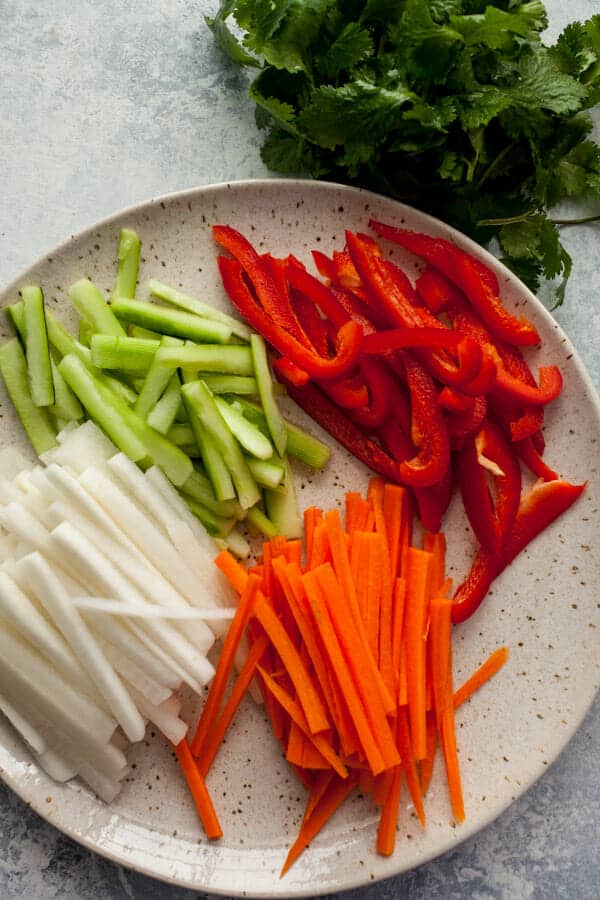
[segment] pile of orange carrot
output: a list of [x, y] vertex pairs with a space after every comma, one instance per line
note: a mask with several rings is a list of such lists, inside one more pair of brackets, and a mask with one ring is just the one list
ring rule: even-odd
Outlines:
[[[465, 816], [454, 724], [454, 710], [503, 665], [508, 655], [507, 648], [499, 648], [455, 694], [452, 681], [450, 581], [445, 578], [445, 539], [442, 533], [425, 533], [422, 549], [412, 544], [413, 509], [410, 495], [403, 487], [372, 478], [366, 499], [356, 492], [346, 494], [345, 529], [337, 509], [325, 513], [313, 506], [304, 513], [304, 542], [277, 537], [265, 543], [258, 564], [247, 570], [225, 550], [215, 560], [241, 598], [223, 646], [216, 672], [192, 743], [177, 749], [208, 837], [220, 837], [221, 830], [203, 781], [252, 678], [257, 678], [275, 736], [308, 792], [305, 816], [282, 869], [283, 875], [355, 787], [381, 807], [376, 850], [388, 856], [394, 849], [402, 782], [406, 785], [419, 820], [425, 825], [424, 798], [432, 775], [436, 746], [441, 747], [453, 816], [459, 823]], [[249, 638], [249, 653], [226, 697], [235, 654], [244, 634]]]

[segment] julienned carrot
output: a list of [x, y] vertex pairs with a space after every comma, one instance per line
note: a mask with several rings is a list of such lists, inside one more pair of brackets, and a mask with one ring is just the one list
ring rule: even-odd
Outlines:
[[[441, 746], [454, 818], [462, 822], [464, 811], [453, 710], [498, 671], [507, 659], [506, 647], [496, 651], [456, 693], [452, 693], [450, 580], [445, 580], [445, 536], [440, 533], [425, 533], [422, 550], [412, 546], [413, 504], [405, 489], [376, 478], [370, 481], [367, 500], [356, 494], [347, 494], [345, 531], [337, 509], [325, 513], [314, 507], [305, 513], [305, 560], [302, 564], [302, 543], [278, 537], [264, 544], [262, 561], [247, 571], [228, 553], [218, 554], [217, 563], [245, 604], [251, 587], [255, 592], [251, 616], [238, 610], [232, 624], [234, 637], [225, 639], [225, 661], [220, 663], [205, 707], [201, 756], [196, 770], [201, 778], [211, 764], [252, 675], [256, 675], [273, 728], [295, 772], [309, 792], [303, 824], [283, 868], [283, 875], [356, 784], [382, 808], [376, 843], [380, 854], [393, 852], [402, 782], [406, 781], [418, 818], [425, 825], [423, 798], [431, 780], [437, 743]], [[245, 615], [251, 650], [221, 714], [217, 716], [230, 666], [231, 643], [236, 641]]]
[[298, 652], [281, 623], [265, 598], [261, 595], [253, 608], [253, 615], [261, 624], [274, 646], [297, 693], [299, 702], [305, 714], [311, 734], [315, 734], [328, 728], [329, 722], [323, 704], [303, 663]]
[[191, 747], [192, 753], [198, 755], [213, 723], [223, 698], [227, 683], [233, 664], [236, 651], [245, 632], [247, 623], [257, 599], [260, 580], [256, 575], [250, 575], [247, 580], [233, 619], [226, 636], [221, 652], [215, 673], [197, 728]]
[[186, 739], [185, 738], [177, 745], [173, 746], [183, 773], [193, 798], [207, 838], [212, 839], [221, 838], [223, 833], [209, 793]]
[[462, 686], [454, 693], [453, 700], [453, 704], [455, 709], [471, 697], [472, 694], [482, 686], [499, 671], [508, 660], [509, 652], [507, 647], [502, 647], [494, 651], [490, 656]]
[[397, 736], [398, 746], [402, 760], [402, 765], [407, 784], [413, 803], [421, 824], [425, 827], [425, 816], [421, 786], [416, 764], [411, 737], [411, 732], [409, 722], [409, 716], [407, 707], [399, 707], [397, 714]]
[[342, 590], [348, 601], [360, 638], [365, 658], [377, 686], [387, 713], [393, 713], [396, 704], [392, 694], [388, 689], [369, 648], [365, 626], [360, 616], [354, 583], [352, 577], [347, 545], [338, 510], [332, 510], [327, 513], [324, 518], [334, 569]]
[[354, 788], [357, 779], [355, 774], [351, 774], [348, 778], [342, 779], [335, 777], [329, 784], [309, 816], [302, 823], [298, 836], [289, 851], [279, 876], [284, 875], [298, 858], [304, 850], [341, 805]]
[[330, 564], [315, 569], [313, 574], [320, 587], [334, 628], [356, 688], [361, 700], [373, 734], [387, 769], [399, 763], [398, 753], [380, 696], [363, 653], [360, 638], [350, 615], [349, 605], [345, 601], [343, 592]]
[[259, 662], [269, 645], [268, 637], [263, 633], [252, 645], [236, 680], [231, 693], [220, 715], [216, 721], [200, 751], [198, 765], [202, 775], [206, 776], [240, 703], [254, 676]]
[[286, 693], [268, 673], [259, 666], [259, 670], [269, 690], [288, 714], [292, 720], [303, 732], [325, 758], [337, 774], [342, 778], [346, 778], [349, 772], [340, 758], [323, 735], [311, 732], [309, 724], [300, 703]]
[[407, 556], [407, 584], [405, 626], [405, 640], [408, 706], [413, 750], [416, 759], [423, 759], [427, 755], [426, 732], [426, 653], [425, 630], [430, 587], [432, 554], [411, 547]]
[[399, 568], [400, 564], [401, 542], [406, 494], [405, 488], [395, 484], [385, 483], [383, 490], [383, 513], [387, 532], [390, 557], [390, 563], [392, 580], [401, 574]]
[[245, 587], [248, 576], [248, 574], [244, 568], [228, 550], [222, 550], [215, 559], [215, 563], [227, 579], [236, 592], [241, 595]]
[[315, 621], [321, 635], [323, 646], [335, 675], [364, 753], [373, 774], [377, 774], [386, 768], [384, 761], [370, 726], [362, 703], [343, 654], [318, 580], [313, 572], [307, 572], [303, 577], [306, 593], [312, 609]]

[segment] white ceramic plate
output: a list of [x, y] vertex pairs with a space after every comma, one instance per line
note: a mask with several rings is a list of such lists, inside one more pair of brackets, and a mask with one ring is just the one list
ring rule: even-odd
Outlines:
[[[258, 246], [280, 255], [293, 252], [308, 263], [312, 247], [327, 251], [344, 246], [344, 228], [367, 230], [369, 216], [447, 237], [484, 259], [498, 274], [508, 308], [524, 307], [541, 332], [544, 347], [529, 354], [532, 363], [558, 362], [566, 379], [564, 393], [546, 414], [547, 460], [572, 481], [593, 480], [573, 511], [545, 532], [494, 584], [491, 595], [475, 617], [455, 631], [455, 680], [459, 685], [494, 648], [507, 643], [512, 656], [503, 671], [458, 713], [458, 735], [467, 814], [465, 825], [453, 825], [439, 759], [426, 803], [427, 829], [422, 831], [403, 793], [396, 852], [386, 860], [373, 851], [377, 816], [371, 804], [356, 797], [347, 803], [282, 881], [278, 873], [302, 816], [304, 792], [277, 749], [261, 710], [245, 704], [208, 779], [225, 833], [220, 843], [207, 844], [171, 753], [160, 736], [150, 736], [130, 754], [135, 767], [119, 798], [108, 808], [77, 783], [58, 786], [39, 771], [4, 720], [0, 722], [0, 769], [3, 779], [40, 814], [80, 843], [122, 864], [184, 887], [231, 895], [288, 897], [325, 893], [353, 887], [402, 872], [447, 851], [493, 820], [546, 770], [578, 727], [598, 687], [600, 662], [600, 612], [597, 601], [600, 566], [597, 541], [600, 500], [595, 468], [600, 428], [598, 401], [589, 379], [565, 335], [527, 289], [482, 249], [437, 220], [381, 197], [340, 186], [307, 181], [271, 180], [205, 187], [152, 201], [117, 215], [68, 240], [30, 268], [0, 296], [2, 305], [15, 299], [20, 285], [34, 281], [44, 286], [47, 302], [68, 322], [67, 286], [85, 274], [108, 292], [112, 285], [118, 229], [126, 224], [137, 229], [143, 240], [141, 285], [154, 276], [227, 308], [218, 277], [210, 226], [217, 222], [235, 225]], [[369, 473], [338, 447], [328, 467], [321, 475], [297, 470], [301, 503], [329, 506], [342, 500], [345, 489], [365, 489]], [[446, 521], [451, 572], [457, 581], [465, 574], [474, 546], [459, 503], [453, 503]], [[0, 444], [28, 447], [10, 405], [2, 394]], [[395, 256], [414, 275], [414, 261], [395, 250]], [[305, 426], [309, 420], [295, 407], [292, 416]]]

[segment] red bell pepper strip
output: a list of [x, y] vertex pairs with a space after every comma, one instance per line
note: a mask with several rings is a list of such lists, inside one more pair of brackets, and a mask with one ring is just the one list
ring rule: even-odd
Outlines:
[[[412, 489], [417, 505], [420, 519], [426, 530], [433, 532], [440, 531], [443, 517], [449, 505], [453, 489], [453, 481], [452, 470], [450, 466], [446, 474], [439, 483], [430, 487]], [[413, 443], [404, 431], [400, 423], [395, 419], [389, 418], [381, 428], [380, 433], [382, 439], [390, 454], [400, 463], [412, 457], [415, 450]]]
[[306, 384], [310, 379], [310, 375], [290, 360], [285, 357], [279, 357], [273, 361], [273, 368], [278, 375], [298, 386]]
[[460, 391], [474, 397], [483, 394], [487, 394], [492, 390], [495, 385], [496, 381], [497, 366], [493, 359], [484, 352], [482, 352], [482, 359], [479, 371], [472, 379], [461, 386]]
[[585, 484], [575, 485], [562, 480], [556, 480], [548, 482], [539, 482], [521, 498], [515, 521], [501, 554], [497, 556], [484, 549], [480, 549], [465, 580], [458, 588], [453, 599], [452, 620], [454, 624], [466, 621], [479, 607], [484, 599], [493, 581], [516, 557], [522, 550], [575, 502], [583, 492]]
[[335, 276], [335, 267], [333, 261], [327, 255], [322, 252], [314, 249], [311, 253], [318, 272], [325, 278], [331, 282]]
[[[394, 379], [389, 371], [381, 360], [363, 356], [358, 364], [368, 392], [368, 403], [352, 411], [351, 417], [356, 424], [369, 431], [377, 429], [388, 417], [393, 401], [398, 395]], [[393, 414], [398, 415], [396, 407]]]
[[329, 355], [328, 337], [326, 323], [324, 319], [320, 316], [318, 309], [313, 302], [302, 293], [292, 290], [290, 297], [293, 309], [296, 316], [300, 322], [303, 330], [315, 351], [321, 356], [326, 357]]
[[415, 288], [419, 297], [433, 314], [441, 313], [448, 305], [464, 302], [464, 296], [455, 285], [434, 268], [428, 266], [415, 282]]
[[289, 265], [287, 260], [275, 258], [269, 253], [260, 255], [259, 261], [272, 278], [277, 295], [277, 318], [273, 317], [274, 321], [286, 330], [305, 346], [310, 347], [310, 342], [293, 308], [288, 285], [287, 276]]
[[311, 301], [323, 314], [330, 321], [339, 329], [353, 318], [341, 305], [330, 287], [324, 284], [307, 271], [301, 264], [289, 264], [287, 273], [288, 281], [291, 288]]
[[[483, 548], [495, 554], [499, 554], [513, 525], [519, 504], [521, 489], [521, 470], [515, 453], [500, 427], [486, 419], [477, 433], [457, 456], [457, 475], [466, 514], [477, 538]], [[488, 479], [492, 479], [495, 487], [492, 497]]]
[[412, 418], [412, 438], [419, 451], [413, 459], [402, 462], [400, 468], [402, 482], [414, 487], [426, 487], [438, 483], [445, 475], [450, 463], [450, 444], [448, 431], [442, 412], [438, 406], [436, 389], [430, 374], [409, 353], [405, 353], [404, 360], [406, 379], [410, 394]]
[[464, 394], [456, 389], [445, 386], [440, 392], [438, 396], [438, 404], [443, 408], [453, 413], [467, 413], [473, 410], [475, 402], [475, 398]]
[[363, 353], [374, 355], [394, 350], [416, 348], [441, 349], [448, 349], [457, 350], [461, 342], [469, 349], [477, 346], [473, 340], [449, 329], [425, 327], [399, 327], [394, 329], [373, 333], [364, 338], [362, 347]]
[[363, 380], [358, 376], [355, 375], [339, 381], [323, 383], [322, 387], [323, 391], [339, 406], [347, 410], [356, 410], [367, 405], [369, 401], [369, 392]]
[[499, 392], [526, 405], [537, 406], [547, 405], [558, 397], [562, 391], [563, 381], [560, 369], [555, 365], [539, 367], [539, 386], [531, 386], [509, 374], [503, 366], [497, 368], [495, 389]]
[[400, 473], [398, 463], [376, 443], [365, 435], [350, 419], [347, 415], [330, 401], [313, 382], [298, 388], [287, 381], [286, 386], [289, 396], [335, 439], [351, 453], [369, 467], [388, 480], [400, 484]]
[[540, 337], [536, 327], [524, 317], [516, 317], [506, 310], [502, 304], [497, 286], [489, 275], [484, 275], [484, 270], [480, 262], [448, 241], [374, 221], [370, 221], [370, 226], [382, 237], [386, 238], [419, 256], [435, 267], [464, 292], [469, 301], [494, 335], [510, 344], [521, 346], [531, 346], [540, 343]]
[[237, 260], [219, 256], [217, 261], [225, 289], [233, 304], [249, 324], [254, 328], [283, 356], [287, 358], [311, 377], [320, 380], [335, 380], [344, 376], [355, 364], [359, 355], [362, 338], [362, 330], [355, 322], [348, 322], [341, 327], [337, 336], [337, 355], [330, 358], [324, 358], [302, 345], [290, 334], [274, 323], [256, 303], [245, 281], [242, 266]]
[[482, 423], [487, 413], [488, 404], [487, 399], [483, 394], [474, 398], [473, 406], [469, 409], [462, 413], [451, 414], [447, 416], [446, 422], [451, 441], [452, 449], [461, 449], [465, 444], [466, 440], [478, 430]]
[[544, 454], [546, 444], [544, 436], [541, 428], [536, 432], [531, 435], [532, 442], [536, 450], [540, 455], [540, 456]]
[[545, 481], [552, 481], [558, 479], [558, 473], [550, 468], [544, 461], [536, 448], [532, 437], [529, 437], [514, 444], [517, 453], [529, 470], [535, 475]]

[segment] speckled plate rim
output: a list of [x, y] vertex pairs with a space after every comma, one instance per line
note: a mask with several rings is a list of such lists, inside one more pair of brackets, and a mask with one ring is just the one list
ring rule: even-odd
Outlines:
[[[43, 264], [48, 257], [58, 255], [73, 243], [88, 240], [99, 229], [166, 203], [195, 200], [205, 195], [226, 191], [251, 192], [265, 188], [292, 188], [304, 191], [308, 194], [334, 191], [339, 193], [358, 195], [391, 205], [402, 215], [417, 217], [424, 227], [430, 226], [433, 231], [443, 231], [444, 236], [481, 259], [501, 278], [515, 286], [526, 303], [534, 308], [534, 319], [541, 319], [556, 332], [569, 356], [596, 418], [596, 429], [600, 435], [600, 397], [584, 365], [569, 338], [548, 311], [528, 288], [494, 256], [468, 237], [440, 220], [416, 209], [372, 192], [332, 182], [299, 179], [263, 178], [206, 184], [163, 195], [133, 204], [99, 220], [80, 230], [41, 255], [0, 290], [0, 306], [9, 295], [16, 293], [30, 271]], [[421, 855], [417, 861], [407, 864], [399, 858], [396, 865], [377, 872], [374, 878], [366, 872], [347, 876], [333, 887], [331, 883], [293, 886], [258, 892], [239, 885], [206, 885], [172, 875], [141, 859], [132, 859], [131, 851], [116, 852], [73, 827], [67, 822], [53, 819], [42, 796], [30, 793], [19, 778], [6, 771], [2, 763], [10, 753], [0, 744], [0, 778], [31, 808], [44, 819], [76, 842], [118, 864], [172, 885], [197, 891], [205, 890], [212, 894], [251, 897], [310, 897], [338, 891], [355, 889], [411, 870], [427, 863], [470, 839], [493, 822], [537, 781], [550, 767], [540, 765], [534, 773], [522, 783], [515, 797], [495, 806], [488, 814], [472, 824], [464, 823], [458, 839], [449, 839]], [[549, 765], [553, 764], [579, 728], [599, 689], [590, 682], [588, 690], [570, 721], [553, 746]]]

